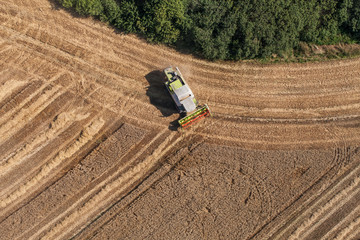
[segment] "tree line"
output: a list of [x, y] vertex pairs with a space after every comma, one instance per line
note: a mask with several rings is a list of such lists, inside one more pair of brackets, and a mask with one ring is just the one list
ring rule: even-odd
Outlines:
[[222, 59], [237, 60], [241, 59], [264, 58], [274, 55], [287, 56], [299, 47], [300, 42], [324, 45], [342, 43], [360, 43], [360, 0], [87, 0], [58, 0], [64, 8], [73, 8], [78, 14], [85, 16], [92, 16], [110, 24], [124, 32], [141, 34], [151, 42], [162, 43], [177, 47], [185, 48], [198, 55], [211, 60]]

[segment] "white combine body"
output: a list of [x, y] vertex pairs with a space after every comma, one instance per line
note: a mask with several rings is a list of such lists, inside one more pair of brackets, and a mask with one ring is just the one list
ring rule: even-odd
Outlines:
[[180, 113], [187, 113], [187, 116], [179, 120], [179, 123], [181, 127], [185, 128], [189, 126], [197, 120], [207, 116], [211, 115], [210, 111], [207, 105], [200, 106], [195, 98], [193, 93], [186, 82], [182, 75], [180, 71], [176, 66], [175, 71], [172, 67], [167, 67], [164, 71], [168, 81], [164, 82], [168, 90], [176, 105], [176, 106]]

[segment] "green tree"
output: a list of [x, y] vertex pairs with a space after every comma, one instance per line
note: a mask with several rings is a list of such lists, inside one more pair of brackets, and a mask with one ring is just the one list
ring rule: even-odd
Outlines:
[[100, 17], [101, 20], [115, 25], [117, 19], [121, 18], [121, 11], [119, 6], [115, 0], [101, 0], [101, 3], [103, 7], [103, 11]]
[[190, 2], [187, 16], [189, 20], [189, 24], [185, 26], [188, 28], [183, 31], [187, 33], [187, 41], [194, 44], [198, 53], [209, 59], [226, 59], [229, 55], [229, 47], [236, 30], [236, 24], [238, 17], [238, 10], [234, 6], [233, 1], [227, 0], [228, 1], [205, 0], [199, 0]]
[[168, 43], [169, 44], [176, 42], [179, 38], [181, 34], [181, 29], [183, 24], [185, 20], [184, 13], [185, 15], [185, 2], [182, 0], [147, 0], [144, 5], [144, 15], [142, 19], [145, 29], [147, 38], [151, 41], [156, 42]]
[[[356, 36], [360, 37], [360, 0], [353, 0], [353, 5], [350, 12], [349, 22], [350, 28], [351, 26], [351, 31], [356, 34], [358, 35]], [[360, 39], [359, 38], [356, 40], [360, 41]]]
[[342, 0], [339, 11], [340, 21], [345, 32], [347, 32], [355, 36], [357, 41], [360, 41], [360, 0]]
[[115, 26], [127, 33], [134, 33], [139, 32], [142, 27], [141, 19], [140, 17], [138, 8], [133, 0], [126, 0], [121, 1], [120, 6], [121, 12], [120, 17], [116, 18], [115, 22]]
[[76, 3], [75, 8], [78, 13], [85, 16], [89, 15], [94, 16], [100, 16], [103, 11], [103, 7], [100, 0], [76, 0]]
[[339, 29], [338, 18], [337, 3], [339, 2], [336, 0], [319, 0], [319, 8], [320, 12], [319, 25], [319, 32], [318, 41], [316, 41], [320, 44], [331, 44], [335, 43], [340, 33]]
[[316, 42], [318, 38], [319, 34], [320, 16], [320, 8], [318, 4], [317, 0], [302, 0], [298, 1], [298, 9], [301, 16], [303, 20], [303, 28], [300, 32], [300, 41], [309, 42]]

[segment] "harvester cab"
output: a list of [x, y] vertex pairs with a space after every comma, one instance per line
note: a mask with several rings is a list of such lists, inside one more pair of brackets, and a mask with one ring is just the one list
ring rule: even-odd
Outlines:
[[177, 108], [180, 113], [186, 114], [186, 116], [180, 119], [178, 122], [182, 128], [186, 128], [190, 126], [195, 122], [201, 119], [211, 115], [210, 108], [206, 105], [199, 105], [195, 98], [193, 93], [186, 82], [178, 68], [169, 67], [163, 70], [167, 78], [165, 85], [175, 103]]

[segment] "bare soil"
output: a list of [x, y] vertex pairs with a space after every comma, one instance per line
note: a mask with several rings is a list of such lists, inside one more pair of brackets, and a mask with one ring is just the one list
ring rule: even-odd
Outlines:
[[[73, 16], [51, 1], [0, 0], [0, 235], [2, 239], [259, 239], [358, 239], [360, 234], [360, 156], [360, 58], [321, 62], [266, 65], [237, 62], [207, 62], [162, 46], [151, 45], [135, 36], [119, 34], [104, 24], [92, 19]], [[161, 70], [170, 65], [179, 66], [199, 101], [210, 105], [213, 115], [185, 132], [178, 130], [175, 122], [180, 117], [164, 87]]]

